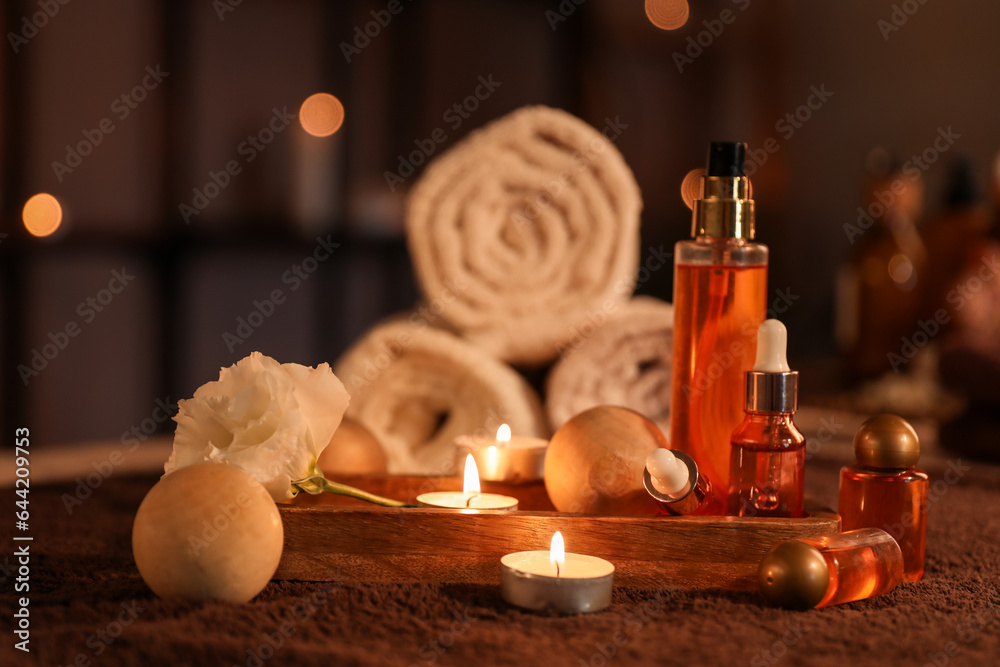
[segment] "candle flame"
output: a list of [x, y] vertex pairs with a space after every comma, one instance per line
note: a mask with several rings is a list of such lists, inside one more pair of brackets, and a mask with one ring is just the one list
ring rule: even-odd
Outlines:
[[479, 475], [477, 466], [473, 456], [469, 454], [466, 460], [464, 474], [463, 494], [468, 495], [476, 495], [480, 494], [481, 490]]
[[558, 577], [565, 563], [565, 549], [563, 536], [557, 530], [552, 537], [550, 548], [550, 561], [553, 570]]
[[505, 444], [509, 442], [511, 438], [511, 430], [508, 424], [503, 424], [497, 429], [496, 441], [499, 443], [503, 443]]

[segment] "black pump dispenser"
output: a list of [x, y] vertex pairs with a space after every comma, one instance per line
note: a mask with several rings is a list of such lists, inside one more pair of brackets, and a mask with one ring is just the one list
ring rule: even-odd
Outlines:
[[736, 178], [745, 176], [744, 164], [745, 165], [746, 144], [741, 142], [712, 142], [710, 146], [707, 175], [721, 177]]

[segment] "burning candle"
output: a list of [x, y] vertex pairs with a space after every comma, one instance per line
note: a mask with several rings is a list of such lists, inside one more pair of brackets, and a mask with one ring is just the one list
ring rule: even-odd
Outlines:
[[518, 500], [510, 496], [481, 492], [479, 475], [476, 462], [470, 453], [467, 457], [464, 472], [463, 492], [434, 492], [422, 494], [417, 497], [417, 504], [422, 506], [466, 510], [470, 511], [487, 509], [502, 510], [517, 510]]
[[548, 441], [544, 439], [519, 436], [512, 436], [510, 427], [506, 424], [499, 426], [495, 439], [482, 435], [467, 435], [458, 437], [455, 441], [456, 452], [460, 458], [470, 453], [475, 460], [484, 480], [514, 483], [524, 483], [541, 481], [544, 476], [544, 462]]
[[501, 597], [509, 603], [530, 610], [569, 614], [600, 611], [610, 604], [613, 579], [615, 569], [613, 564], [601, 558], [565, 552], [564, 541], [561, 533], [557, 531], [552, 538], [550, 550], [518, 552], [505, 555], [501, 560]]

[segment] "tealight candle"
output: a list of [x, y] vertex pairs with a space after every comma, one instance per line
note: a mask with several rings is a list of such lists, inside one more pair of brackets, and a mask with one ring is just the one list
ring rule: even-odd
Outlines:
[[467, 458], [465, 466], [463, 492], [435, 492], [420, 494], [416, 499], [418, 506], [432, 507], [467, 510], [516, 510], [518, 505], [518, 500], [510, 496], [491, 493], [481, 493], [479, 475], [475, 460], [470, 453]]
[[564, 541], [559, 531], [553, 535], [549, 551], [530, 551], [507, 554], [501, 558], [501, 597], [509, 603], [530, 610], [569, 614], [600, 611], [610, 605], [614, 571], [614, 564], [596, 557], [565, 552]]
[[469, 453], [475, 458], [483, 480], [513, 483], [537, 482], [544, 478], [544, 461], [548, 440], [530, 437], [512, 436], [510, 427], [506, 424], [499, 426], [495, 439], [485, 435], [467, 435], [458, 437], [454, 443], [459, 457]]

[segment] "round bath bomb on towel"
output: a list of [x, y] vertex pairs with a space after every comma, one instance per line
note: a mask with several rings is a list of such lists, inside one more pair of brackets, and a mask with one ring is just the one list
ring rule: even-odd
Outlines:
[[642, 485], [646, 456], [659, 447], [669, 448], [666, 438], [652, 421], [632, 410], [616, 406], [597, 406], [570, 418], [552, 437], [545, 457], [544, 474], [546, 491], [556, 509], [563, 512], [605, 514], [656, 514], [656, 505]]
[[276, 504], [262, 484], [241, 469], [222, 463], [201, 463], [178, 469], [164, 476], [149, 492], [138, 509], [134, 524], [132, 540], [134, 557], [141, 576], [154, 593], [163, 598], [216, 599], [234, 602], [247, 602], [263, 589], [277, 570], [283, 547], [283, 526]]

